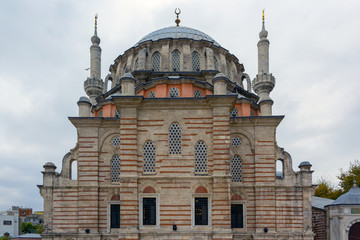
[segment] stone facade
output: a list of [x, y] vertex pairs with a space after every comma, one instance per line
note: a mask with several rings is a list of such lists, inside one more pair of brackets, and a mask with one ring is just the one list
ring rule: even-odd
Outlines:
[[324, 240], [328, 239], [326, 237], [326, 211], [323, 209], [319, 209], [314, 207], [313, 206], [312, 211], [313, 230], [313, 231], [315, 234], [314, 240]]
[[[61, 173], [55, 172], [56, 166], [51, 163], [44, 164], [44, 180], [40, 188], [44, 201], [45, 232], [42, 239], [192, 239], [196, 240], [223, 239], [313, 239], [311, 216], [312, 176], [311, 165], [307, 162], [300, 164], [300, 172], [293, 172], [291, 156], [276, 144], [276, 129], [284, 116], [272, 116], [271, 111], [272, 102], [269, 95], [275, 85], [275, 79], [268, 71], [268, 59], [258, 61], [262, 69], [254, 81], [260, 97], [252, 92], [250, 79], [237, 59], [207, 35], [197, 30], [181, 27], [170, 27], [151, 33], [115, 60], [104, 83], [96, 73], [85, 81], [85, 87], [90, 99], [83, 97], [78, 101], [80, 116], [68, 118], [77, 129], [78, 137], [76, 147], [64, 156]], [[91, 52], [91, 68], [99, 69], [100, 40], [93, 37]], [[259, 51], [268, 51], [269, 41], [261, 35]], [[73, 163], [77, 164], [77, 179], [72, 177]], [[280, 177], [276, 174], [276, 162], [281, 164]], [[112, 81], [112, 89], [106, 89], [107, 81]], [[103, 92], [95, 98], [94, 93]]]

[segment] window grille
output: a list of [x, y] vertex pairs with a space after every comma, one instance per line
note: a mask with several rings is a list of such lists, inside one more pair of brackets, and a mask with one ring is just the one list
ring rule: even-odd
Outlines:
[[3, 223], [3, 225], [12, 225], [12, 221], [6, 220], [4, 220]]
[[233, 111], [230, 113], [230, 117], [238, 117], [238, 111], [237, 107], [234, 107]]
[[155, 173], [156, 152], [156, 148], [155, 147], [151, 141], [149, 141], [145, 143], [143, 150], [143, 172], [146, 173]]
[[178, 50], [174, 50], [171, 55], [172, 55], [172, 70], [175, 72], [180, 71], [180, 52]]
[[231, 204], [231, 228], [243, 228], [243, 205], [241, 204]]
[[172, 87], [171, 89], [170, 87], [169, 93], [169, 97], [172, 98], [178, 98], [180, 94], [180, 92], [178, 88], [176, 87]]
[[242, 182], [242, 162], [240, 156], [236, 155], [232, 158], [231, 163], [231, 178], [232, 182]]
[[136, 59], [135, 62], [134, 66], [134, 70], [137, 70], [138, 68], [138, 59]]
[[120, 118], [120, 113], [116, 108], [114, 112], [114, 117], [116, 118]]
[[154, 91], [150, 91], [147, 96], [147, 98], [155, 98], [155, 92]]
[[169, 133], [169, 154], [181, 154], [181, 137], [182, 139], [181, 133], [181, 129], [178, 123], [174, 123], [170, 126]]
[[231, 79], [231, 74], [230, 67], [229, 63], [227, 63], [226, 74], [227, 78], [230, 79]]
[[207, 147], [204, 141], [200, 141], [196, 144], [195, 149], [195, 173], [207, 173]]
[[119, 182], [120, 168], [120, 159], [119, 155], [114, 155], [111, 161], [111, 182]]
[[218, 70], [218, 62], [215, 56], [214, 57], [213, 61], [214, 63], [214, 69], [217, 70]]
[[155, 52], [152, 57], [152, 71], [156, 72], [160, 71], [160, 54], [159, 52]]
[[195, 217], [194, 215], [195, 221], [195, 225], [208, 225], [208, 198], [195, 198], [195, 212], [194, 210]]
[[200, 56], [198, 52], [194, 51], [192, 54], [192, 70], [195, 71], [200, 71]]
[[112, 140], [112, 145], [115, 147], [119, 147], [120, 145], [120, 137], [116, 136], [117, 137], [113, 137]]
[[110, 220], [110, 224], [111, 228], [120, 228], [120, 205], [118, 204], [114, 204], [110, 205], [110, 215], [111, 213]]
[[103, 111], [101, 109], [98, 114], [98, 117], [103, 117]]
[[199, 90], [195, 90], [194, 93], [194, 97], [197, 98], [202, 98], [203, 96], [202, 97], [202, 92]]
[[156, 225], [156, 198], [143, 198], [143, 225]]
[[241, 139], [239, 137], [235, 137], [231, 139], [231, 145], [236, 146], [234, 147], [239, 147], [241, 143]]

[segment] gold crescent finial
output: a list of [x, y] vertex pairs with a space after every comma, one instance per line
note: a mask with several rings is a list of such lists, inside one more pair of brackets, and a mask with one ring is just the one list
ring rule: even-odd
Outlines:
[[97, 26], [97, 22], [98, 14], [96, 14], [95, 17], [95, 26]]
[[265, 9], [263, 9], [262, 12], [262, 21], [266, 20], [265, 19], [265, 17], [264, 13]]
[[179, 15], [181, 12], [182, 11], [178, 8], [175, 8], [175, 11], [174, 11], [177, 16], [177, 20], [176, 18], [175, 22], [177, 25], [178, 27], [180, 22]]

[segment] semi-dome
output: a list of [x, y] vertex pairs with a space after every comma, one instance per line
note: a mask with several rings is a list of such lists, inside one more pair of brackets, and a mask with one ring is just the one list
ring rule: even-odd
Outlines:
[[355, 185], [348, 191], [348, 192], [342, 195], [335, 200], [332, 205], [359, 205], [360, 203], [360, 188]]
[[198, 30], [192, 28], [180, 26], [171, 26], [154, 31], [144, 37], [138, 42], [133, 46], [135, 47], [144, 42], [149, 41], [157, 41], [163, 39], [190, 39], [198, 41], [204, 40], [212, 43], [216, 46], [220, 47], [220, 44], [219, 44], [212, 38], [208, 35]]

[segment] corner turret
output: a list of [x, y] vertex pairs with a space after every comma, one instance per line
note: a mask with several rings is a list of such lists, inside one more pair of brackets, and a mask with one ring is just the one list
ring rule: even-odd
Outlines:
[[259, 97], [260, 112], [262, 116], [272, 116], [272, 109], [273, 101], [269, 96], [275, 85], [275, 78], [269, 72], [269, 40], [267, 39], [268, 33], [265, 28], [265, 23], [264, 12], [263, 10], [262, 23], [262, 29], [259, 35], [260, 40], [257, 45], [258, 47], [258, 73], [256, 77], [253, 81], [253, 88], [257, 95], [258, 93]]
[[101, 79], [101, 49], [99, 45], [100, 43], [100, 39], [97, 35], [97, 14], [95, 17], [95, 23], [94, 34], [91, 38], [92, 46], [91, 44], [90, 51], [90, 75], [84, 83], [84, 88], [86, 93], [89, 97], [92, 104], [96, 106], [97, 103], [95, 98], [100, 95], [103, 91], [104, 85], [103, 81]]

